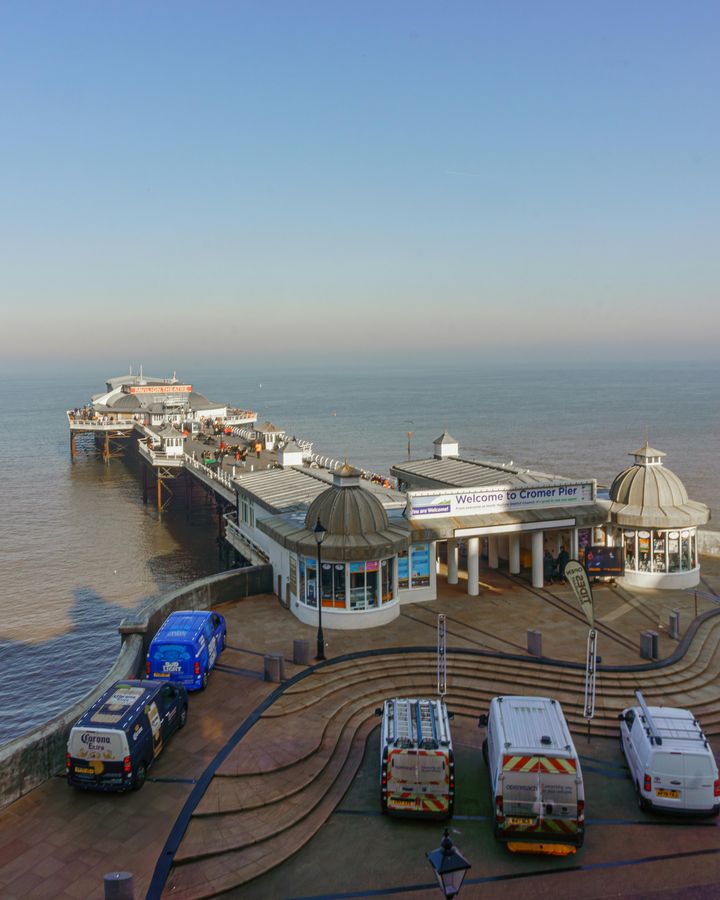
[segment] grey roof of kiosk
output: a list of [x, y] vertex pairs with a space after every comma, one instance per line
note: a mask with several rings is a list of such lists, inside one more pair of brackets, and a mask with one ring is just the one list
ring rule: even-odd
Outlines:
[[[457, 457], [440, 459], [435, 458], [403, 462], [392, 467], [390, 472], [400, 480], [410, 482], [410, 490], [445, 488], [517, 487], [527, 485], [567, 484], [586, 479], [573, 479], [484, 460], [470, 460]], [[461, 534], [463, 530], [522, 524], [529, 525], [555, 521], [574, 520], [575, 527], [587, 527], [605, 524], [608, 520], [609, 503], [597, 500], [590, 504], [497, 512], [459, 517], [436, 517], [413, 520], [409, 523], [413, 533], [413, 540], [443, 539]]]
[[611, 521], [623, 527], [636, 528], [640, 527], [664, 529], [702, 525], [710, 520], [710, 510], [706, 505], [689, 499], [687, 492], [680, 478], [660, 462], [648, 463], [650, 459], [660, 460], [665, 454], [646, 443], [644, 447], [630, 454], [636, 458], [636, 463], [623, 471], [615, 478], [610, 489], [610, 513]]
[[[333, 473], [326, 470], [295, 466], [282, 469], [267, 469], [235, 476], [235, 482], [238, 488], [249, 495], [267, 511], [277, 513], [301, 507], [307, 507], [332, 484]], [[397, 491], [363, 480], [361, 484], [362, 488], [377, 495], [386, 509], [404, 509], [406, 504], [406, 496]]]
[[413, 482], [427, 488], [444, 487], [520, 486], [524, 485], [545, 484], [549, 482], [572, 483], [573, 479], [482, 460], [470, 460], [457, 457], [440, 459], [434, 458], [402, 462], [391, 467], [391, 473], [401, 480]]
[[455, 445], [459, 442], [446, 431], [445, 430], [440, 436], [433, 441], [433, 445]]

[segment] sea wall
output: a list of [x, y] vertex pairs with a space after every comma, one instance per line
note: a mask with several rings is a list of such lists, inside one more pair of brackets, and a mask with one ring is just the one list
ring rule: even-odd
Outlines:
[[706, 530], [697, 529], [697, 537], [698, 551], [700, 555], [716, 556], [720, 556], [720, 531]]
[[100, 683], [71, 707], [44, 724], [0, 747], [0, 809], [64, 770], [69, 731], [82, 713], [115, 681], [138, 676], [143, 666], [149, 641], [169, 613], [178, 609], [205, 609], [256, 594], [272, 592], [272, 568], [266, 565], [243, 568], [200, 579], [156, 598], [120, 623], [121, 647], [113, 666]]

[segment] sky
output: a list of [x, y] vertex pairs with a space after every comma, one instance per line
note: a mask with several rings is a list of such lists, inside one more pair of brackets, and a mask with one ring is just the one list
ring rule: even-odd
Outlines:
[[112, 369], [143, 360], [147, 369], [228, 355], [252, 359], [447, 362], [457, 359], [717, 358], [720, 212], [720, 5], [714, 0], [577, 3], [540, 0], [293, 2], [55, 2], [0, 1], [0, 362], [103, 360]]

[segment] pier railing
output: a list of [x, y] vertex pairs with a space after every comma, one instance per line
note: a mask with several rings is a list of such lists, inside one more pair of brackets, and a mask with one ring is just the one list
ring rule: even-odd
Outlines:
[[236, 491], [232, 476], [219, 467], [213, 468], [206, 465], [201, 461], [189, 454], [185, 453], [184, 458], [185, 465], [197, 471], [202, 472], [203, 476], [222, 485], [232, 492]]
[[91, 416], [74, 415], [73, 410], [68, 410], [67, 413], [68, 422], [70, 427], [85, 430], [107, 431], [109, 429], [119, 429], [123, 430], [134, 427], [141, 424], [137, 419], [131, 418], [119, 418], [95, 415]]

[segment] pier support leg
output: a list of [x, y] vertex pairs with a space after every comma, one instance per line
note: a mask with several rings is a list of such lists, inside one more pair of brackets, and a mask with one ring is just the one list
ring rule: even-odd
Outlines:
[[70, 446], [71, 460], [75, 461], [76, 457], [76, 440], [75, 433], [71, 431], [70, 434]]
[[103, 459], [106, 464], [108, 464], [110, 459], [110, 452], [109, 435], [107, 432], [104, 437], [103, 448]]
[[447, 540], [447, 558], [448, 584], [458, 584], [458, 546], [456, 540]]
[[160, 515], [162, 514], [162, 479], [158, 472], [156, 475], [157, 497], [157, 508]]
[[470, 537], [467, 541], [467, 563], [468, 585], [468, 596], [479, 596], [479, 537]]
[[148, 499], [148, 489], [147, 466], [145, 463], [141, 461], [142, 475], [142, 496], [143, 504], [147, 505]]

